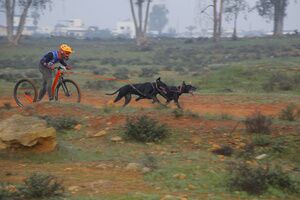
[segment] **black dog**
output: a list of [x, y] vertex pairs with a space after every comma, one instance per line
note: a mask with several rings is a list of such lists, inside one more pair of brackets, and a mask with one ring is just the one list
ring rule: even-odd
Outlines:
[[[172, 86], [168, 87], [167, 93], [164, 93], [162, 96], [167, 100], [166, 103], [167, 104], [173, 100], [176, 104], [178, 108], [182, 108], [181, 107], [178, 100], [181, 95], [181, 94], [185, 93], [189, 93], [193, 94], [193, 93], [197, 88], [189, 84], [187, 84], [183, 81], [182, 85], [177, 87], [176, 86]], [[143, 99], [145, 98], [141, 96], [136, 99], [136, 101]], [[159, 92], [158, 94], [160, 94]]]
[[178, 100], [179, 100], [179, 97], [184, 93], [188, 93], [193, 94], [193, 93], [197, 88], [189, 84], [187, 84], [183, 81], [182, 85], [177, 87], [175, 86], [170, 86], [168, 91], [166, 95], [162, 97], [166, 98], [167, 101], [166, 102], [167, 104], [173, 100], [176, 104], [178, 108], [182, 108], [181, 107]]
[[123, 106], [126, 106], [131, 100], [131, 96], [132, 94], [137, 95], [142, 98], [151, 99], [155, 102], [161, 103], [160, 102], [156, 97], [158, 93], [166, 98], [166, 94], [168, 94], [169, 90], [167, 85], [161, 81], [159, 76], [159, 78], [154, 82], [139, 83], [137, 84], [129, 84], [122, 87], [113, 93], [107, 94], [105, 95], [113, 95], [117, 93], [118, 91], [118, 94], [114, 101], [115, 103], [124, 97], [125, 101]]

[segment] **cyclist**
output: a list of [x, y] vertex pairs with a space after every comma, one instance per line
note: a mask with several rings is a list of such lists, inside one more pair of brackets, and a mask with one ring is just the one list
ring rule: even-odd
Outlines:
[[67, 70], [71, 69], [72, 67], [65, 62], [65, 61], [69, 59], [69, 57], [73, 51], [71, 47], [69, 45], [65, 44], [61, 44], [59, 48], [59, 50], [49, 52], [42, 57], [39, 64], [39, 69], [42, 74], [42, 78], [43, 80], [42, 84], [37, 101], [41, 101], [47, 91], [48, 92], [49, 100], [53, 100], [52, 92], [51, 91], [53, 75], [54, 65], [58, 62], [64, 66], [65, 66]]

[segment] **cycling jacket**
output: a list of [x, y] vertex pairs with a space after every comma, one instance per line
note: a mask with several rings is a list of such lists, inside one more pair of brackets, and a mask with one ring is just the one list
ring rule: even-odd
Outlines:
[[40, 61], [41, 64], [46, 67], [50, 67], [52, 65], [58, 62], [60, 62], [63, 66], [67, 66], [67, 64], [62, 57], [59, 56], [59, 52], [57, 51], [52, 51], [50, 52], [49, 52], [42, 57]]

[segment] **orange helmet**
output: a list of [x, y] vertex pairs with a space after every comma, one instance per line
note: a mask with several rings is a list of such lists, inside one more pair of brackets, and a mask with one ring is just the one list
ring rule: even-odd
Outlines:
[[59, 48], [59, 49], [64, 55], [64, 56], [68, 58], [73, 51], [71, 47], [69, 45], [65, 44], [61, 44]]

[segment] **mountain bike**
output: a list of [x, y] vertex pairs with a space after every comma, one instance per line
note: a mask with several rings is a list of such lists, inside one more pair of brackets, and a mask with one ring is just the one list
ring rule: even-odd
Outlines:
[[[72, 103], [79, 103], [81, 100], [81, 94], [80, 89], [76, 82], [70, 79], [65, 79], [64, 76], [66, 69], [64, 66], [59, 66], [55, 68], [57, 70], [52, 86], [52, 95], [54, 98], [54, 100], [63, 102]], [[38, 95], [38, 91], [33, 81], [29, 79], [20, 79], [16, 84], [14, 88], [14, 92], [13, 95], [16, 102], [18, 106], [23, 107], [31, 104], [37, 101]]]

